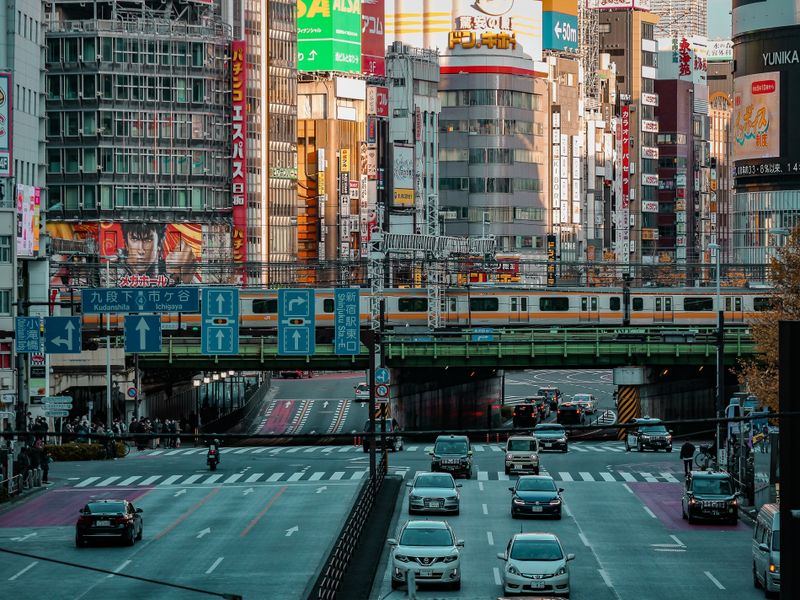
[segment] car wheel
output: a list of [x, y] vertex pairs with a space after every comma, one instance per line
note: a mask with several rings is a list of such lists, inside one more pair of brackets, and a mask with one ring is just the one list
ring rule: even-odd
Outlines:
[[683, 520], [687, 520], [687, 515], [682, 505], [681, 509], [682, 517]]
[[461, 589], [461, 581], [460, 579], [458, 580], [452, 584], [452, 589], [457, 591]]
[[510, 470], [507, 468], [505, 468], [505, 474], [508, 475], [510, 474]]
[[77, 535], [76, 535], [75, 539], [75, 543], [77, 548], [81, 548], [85, 546], [86, 542], [81, 536]]
[[558, 513], [556, 513], [554, 517], [556, 521], [557, 520], [561, 520], [562, 518], [562, 513], [560, 512]]
[[403, 585], [402, 582], [397, 581], [394, 579], [392, 579], [391, 582], [391, 588], [394, 590], [398, 589]]
[[568, 447], [569, 446], [565, 445], [562, 452], [565, 453], [569, 452], [568, 451]]
[[644, 452], [644, 447], [642, 443], [640, 442], [637, 446], [637, 451], [641, 453]]
[[512, 509], [511, 514], [512, 519], [517, 519], [518, 517], [518, 516]]
[[368, 448], [365, 444], [363, 447], [363, 452], [366, 453], [368, 452]]
[[753, 564], [753, 568], [752, 572], [753, 578], [753, 584], [754, 588], [759, 589], [762, 587], [760, 582], [758, 579], [757, 575], [756, 566], [754, 562]]
[[455, 515], [453, 516], [459, 516], [460, 514], [460, 508], [458, 509], [456, 509], [453, 514]]
[[693, 524], [695, 523], [695, 519], [694, 518], [691, 514], [687, 514], [687, 520], [689, 524]]
[[630, 452], [631, 450], [630, 446], [628, 444], [626, 440], [625, 445], [625, 450], [626, 452]]
[[135, 543], [136, 537], [133, 529], [132, 529], [128, 531], [127, 536], [125, 536], [124, 541], [127, 546], [133, 546]]
[[670, 454], [673, 450], [673, 449], [671, 446], [666, 449], [666, 452], [670, 452]]
[[141, 525], [138, 534], [136, 537], [136, 540], [142, 540], [143, 536], [143, 525]]

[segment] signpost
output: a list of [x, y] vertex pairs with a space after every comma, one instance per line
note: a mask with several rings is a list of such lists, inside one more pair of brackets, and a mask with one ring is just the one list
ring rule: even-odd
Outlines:
[[340, 355], [357, 355], [360, 351], [360, 291], [356, 288], [335, 288], [335, 354]]
[[380, 398], [387, 398], [389, 395], [389, 386], [385, 384], [380, 384], [375, 386], [375, 395]]
[[202, 305], [201, 320], [202, 326], [201, 353], [205, 355], [237, 355], [239, 351], [239, 290], [235, 288], [203, 288], [202, 293]]
[[40, 330], [41, 319], [37, 316], [30, 317], [25, 316], [15, 318], [15, 349], [16, 353], [40, 353], [42, 350], [42, 342]]
[[117, 313], [134, 312], [154, 312], [197, 313], [199, 309], [199, 287], [173, 287], [171, 288], [97, 288], [81, 290], [81, 299], [82, 313], [87, 314]]
[[391, 380], [390, 370], [385, 367], [380, 367], [376, 369], [375, 376], [375, 380], [377, 384], [390, 384]]
[[471, 341], [476, 342], [490, 342], [494, 341], [494, 328], [485, 327], [481, 328], [473, 328], [472, 331]]
[[153, 353], [162, 351], [162, 343], [161, 320], [159, 315], [136, 315], [134, 316], [125, 316], [124, 321], [125, 352], [134, 354], [141, 353]]
[[80, 354], [81, 350], [81, 328], [80, 317], [44, 317], [44, 350], [46, 354], [64, 353], [75, 354]]
[[72, 402], [73, 398], [70, 396], [56, 396], [54, 397], [44, 397], [43, 401], [45, 405], [45, 416], [52, 417], [64, 417], [69, 416], [69, 411], [73, 407]]
[[315, 295], [313, 289], [280, 289], [278, 293], [278, 355], [301, 355], [306, 356], [314, 354], [315, 350]]

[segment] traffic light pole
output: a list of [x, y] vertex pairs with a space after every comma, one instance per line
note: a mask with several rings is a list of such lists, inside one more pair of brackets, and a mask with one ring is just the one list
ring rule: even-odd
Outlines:
[[367, 441], [369, 444], [369, 472], [370, 478], [376, 478], [376, 438], [374, 434], [376, 432], [375, 421], [375, 409], [376, 405], [375, 394], [375, 378], [376, 356], [376, 331], [370, 330], [366, 332], [368, 337], [369, 365], [369, 379], [368, 383], [369, 389], [369, 428]]

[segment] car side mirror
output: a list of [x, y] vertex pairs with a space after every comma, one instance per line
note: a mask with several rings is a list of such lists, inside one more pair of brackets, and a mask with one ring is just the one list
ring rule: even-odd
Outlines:
[[408, 488], [412, 487], [412, 483], [410, 482], [406, 482], [406, 487], [410, 487]]
[[467, 456], [471, 456], [469, 457], [473, 456], [473, 451], [471, 450], [469, 450], [467, 454], [469, 455]]
[[457, 486], [455, 487], [459, 488], [463, 487], [463, 484], [459, 483], [455, 485]]
[[429, 456], [434, 456], [434, 452], [430, 451], [429, 453], [428, 451]]
[[558, 488], [558, 492], [561, 493], [565, 491], [564, 488]]
[[393, 538], [391, 538], [387, 540], [387, 544], [390, 546], [397, 546], [398, 544], [397, 540]]
[[768, 545], [764, 543], [760, 543], [758, 546], [758, 549], [762, 552], [769, 552], [769, 547]]
[[507, 557], [505, 553], [497, 553], [497, 558], [501, 560], [506, 561], [507, 559]]
[[669, 430], [668, 433], [671, 435], [674, 433], [673, 430]]
[[80, 509], [78, 510], [80, 511], [78, 511], [80, 515], [84, 515], [85, 514], [85, 510], [82, 508]]
[[465, 544], [464, 540], [457, 540], [456, 547], [464, 548]]
[[571, 561], [575, 559], [575, 554], [569, 553], [571, 554], [567, 554], [566, 560], [569, 561]]
[[515, 488], [512, 486], [513, 487], [509, 487], [508, 490], [512, 492], [513, 492]]
[[141, 508], [137, 508], [136, 511], [136, 513], [143, 513], [143, 509]]

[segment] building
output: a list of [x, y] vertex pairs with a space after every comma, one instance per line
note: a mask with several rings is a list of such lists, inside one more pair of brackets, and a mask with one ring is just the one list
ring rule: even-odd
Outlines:
[[660, 17], [655, 26], [655, 33], [656, 39], [671, 37], [678, 35], [690, 37], [704, 37], [708, 35], [708, 0], [650, 0], [650, 11]]

